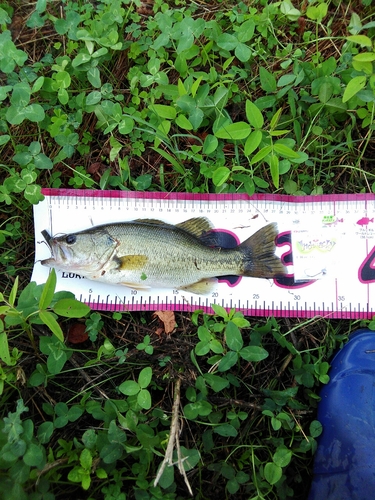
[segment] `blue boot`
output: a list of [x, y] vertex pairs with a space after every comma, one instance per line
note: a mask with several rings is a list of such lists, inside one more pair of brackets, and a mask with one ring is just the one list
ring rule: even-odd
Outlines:
[[317, 419], [323, 424], [323, 432], [319, 440], [314, 463], [314, 476], [308, 500], [368, 500], [375, 497], [375, 332], [367, 329], [360, 329], [351, 336], [349, 342], [334, 356], [330, 373], [330, 382], [322, 388]]

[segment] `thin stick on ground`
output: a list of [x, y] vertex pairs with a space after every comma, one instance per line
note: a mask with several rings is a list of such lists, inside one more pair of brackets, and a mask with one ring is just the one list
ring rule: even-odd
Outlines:
[[180, 394], [181, 380], [177, 379], [174, 390], [174, 398], [172, 410], [172, 418], [170, 430], [170, 435], [164, 459], [160, 467], [154, 482], [154, 486], [157, 485], [164, 471], [166, 466], [173, 466], [173, 453], [174, 447], [176, 447], [177, 453], [177, 462], [178, 468], [184, 479], [186, 485], [191, 496], [194, 496], [186, 474], [183, 464], [184, 459], [181, 456], [181, 452], [179, 440], [179, 416]]

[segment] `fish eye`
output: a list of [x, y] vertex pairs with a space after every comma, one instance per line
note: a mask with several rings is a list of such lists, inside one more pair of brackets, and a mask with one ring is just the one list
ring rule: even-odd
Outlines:
[[68, 235], [65, 239], [66, 243], [69, 245], [71, 245], [75, 243], [77, 238], [76, 235], [72, 234]]

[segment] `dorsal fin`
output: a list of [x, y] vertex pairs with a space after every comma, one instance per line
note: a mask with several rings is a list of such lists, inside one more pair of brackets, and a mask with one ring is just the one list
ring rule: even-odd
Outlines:
[[200, 238], [206, 233], [210, 231], [213, 227], [211, 223], [207, 218], [203, 217], [198, 217], [196, 218], [192, 218], [176, 225], [178, 228], [182, 229], [198, 238]]
[[211, 223], [207, 218], [203, 217], [195, 217], [182, 222], [175, 225], [156, 219], [137, 219], [132, 222], [136, 222], [164, 226], [175, 227], [179, 228], [193, 235], [198, 238], [205, 237], [206, 233], [207, 233], [213, 229], [213, 225]]

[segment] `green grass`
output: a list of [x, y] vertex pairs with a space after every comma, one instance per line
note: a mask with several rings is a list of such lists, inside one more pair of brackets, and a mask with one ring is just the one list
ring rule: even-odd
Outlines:
[[[33, 4], [15, 1], [0, 3], [0, 146], [1, 150], [0, 221], [0, 409], [0, 498], [23, 500], [71, 498], [152, 500], [193, 498], [307, 499], [314, 453], [321, 427], [316, 417], [320, 385], [328, 382], [329, 359], [361, 322], [345, 321], [251, 318], [216, 307], [214, 315], [176, 313], [174, 334], [159, 336], [164, 324], [149, 313], [101, 313], [88, 311], [66, 292], [55, 293], [54, 274], [45, 287], [29, 283], [33, 260], [32, 205], [42, 199], [41, 187], [50, 187], [255, 194], [260, 192], [307, 195], [326, 193], [375, 192], [374, 149], [375, 76], [374, 9], [370, 1], [267, 2], [263, 1], [152, 2], [100, 0], [96, 3], [40, 0]], [[163, 460], [173, 464], [157, 475]]]

